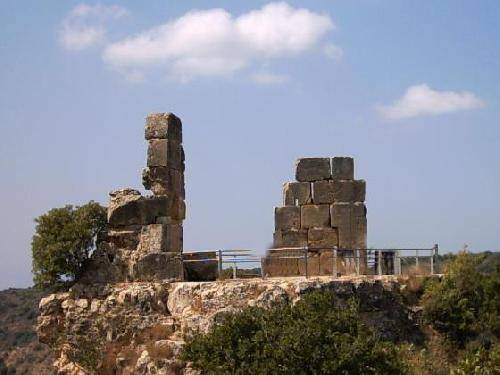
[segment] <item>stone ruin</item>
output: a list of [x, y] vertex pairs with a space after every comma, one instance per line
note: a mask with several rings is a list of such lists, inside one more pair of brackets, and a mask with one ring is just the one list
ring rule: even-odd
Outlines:
[[337, 249], [336, 270], [341, 274], [353, 273], [356, 266], [355, 261], [357, 255], [361, 273], [366, 264], [367, 232], [366, 207], [364, 203], [366, 192], [366, 181], [354, 179], [354, 160], [349, 157], [335, 157], [333, 158], [304, 158], [296, 161], [296, 182], [286, 182], [283, 186], [283, 207], [275, 207], [275, 228], [273, 245], [263, 262], [263, 273], [268, 276], [293, 276], [306, 274], [306, 261], [304, 252], [307, 252], [307, 275], [333, 275], [333, 249]]
[[[143, 185], [153, 195], [143, 196], [139, 191], [127, 188], [111, 192], [108, 210], [108, 229], [98, 240], [98, 246], [82, 279], [83, 282], [98, 283], [168, 280], [175, 281], [187, 280], [205, 281], [217, 279], [217, 252], [203, 253], [183, 253], [183, 221], [186, 215], [184, 179], [185, 159], [182, 143], [182, 124], [180, 119], [171, 113], [156, 113], [146, 117], [145, 136], [148, 143], [147, 165], [142, 174]], [[303, 158], [296, 162], [296, 182], [286, 182], [283, 187], [283, 207], [275, 207], [275, 228], [273, 246], [262, 261], [263, 274], [269, 276], [297, 276], [306, 274], [305, 249], [307, 256], [307, 275], [332, 275], [333, 271], [342, 274], [361, 272], [366, 265], [367, 229], [365, 199], [366, 184], [364, 180], [354, 180], [354, 160], [349, 157]], [[337, 264], [333, 266], [333, 248], [337, 249]]]
[[148, 143], [147, 166], [143, 171], [142, 178], [144, 187], [152, 191], [153, 195], [143, 197], [139, 191], [131, 189], [122, 189], [110, 193], [110, 201], [108, 209], [108, 229], [98, 240], [98, 248], [92, 258], [90, 268], [83, 278], [90, 282], [117, 282], [169, 280], [183, 280], [184, 274], [182, 258], [183, 242], [183, 221], [185, 217], [185, 193], [184, 180], [185, 160], [182, 142], [182, 121], [171, 113], [157, 113], [146, 116], [145, 137]]

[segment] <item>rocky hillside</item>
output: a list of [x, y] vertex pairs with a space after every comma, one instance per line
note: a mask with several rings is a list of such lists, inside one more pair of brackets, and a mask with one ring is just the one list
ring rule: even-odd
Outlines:
[[48, 374], [55, 373], [52, 366], [53, 358], [47, 345], [40, 343], [36, 335], [34, 326], [38, 315], [38, 304], [43, 295], [41, 292], [30, 288], [26, 289], [11, 289], [0, 291], [0, 374]]
[[179, 360], [178, 355], [186, 337], [195, 332], [206, 332], [222, 313], [250, 306], [268, 307], [276, 303], [286, 301], [293, 302], [309, 291], [319, 289], [330, 289], [341, 299], [348, 299], [354, 296], [360, 299], [363, 320], [383, 337], [397, 341], [403, 339], [417, 342], [421, 339], [414, 315], [398, 298], [399, 284], [395, 278], [389, 276], [376, 280], [372, 277], [359, 277], [332, 279], [328, 277], [305, 278], [287, 278], [232, 280], [213, 282], [142, 282], [107, 284], [75, 285], [69, 292], [50, 295], [41, 301], [38, 331], [40, 340], [50, 345], [58, 357], [56, 364], [60, 374], [83, 374], [87, 372], [105, 374], [191, 374], [189, 365]]

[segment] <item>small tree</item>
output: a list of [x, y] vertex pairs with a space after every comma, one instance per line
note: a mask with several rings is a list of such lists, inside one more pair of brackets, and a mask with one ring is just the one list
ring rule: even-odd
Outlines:
[[75, 207], [70, 205], [60, 208], [53, 209], [35, 219], [36, 225], [35, 233], [32, 239], [32, 261], [34, 280], [35, 285], [39, 287], [46, 287], [55, 285], [60, 283], [76, 281], [80, 276], [84, 266], [96, 245], [96, 236], [106, 227], [106, 209], [93, 200], [84, 205]]
[[429, 324], [455, 342], [462, 345], [480, 336], [485, 339], [498, 337], [500, 329], [500, 292], [500, 273], [498, 269], [489, 274], [479, 272], [478, 267], [485, 257], [462, 252], [446, 266], [444, 278], [440, 281], [434, 280], [428, 284], [422, 298], [422, 303], [424, 310], [424, 317]]
[[182, 355], [183, 359], [192, 362], [194, 368], [205, 374], [388, 374], [398, 374], [405, 373], [406, 369], [399, 357], [396, 348], [393, 344], [378, 340], [374, 334], [360, 322], [360, 317], [355, 303], [342, 307], [336, 306], [334, 293], [329, 292], [315, 292], [307, 295], [294, 305], [282, 304], [268, 310], [253, 307], [245, 309], [239, 313], [229, 314], [206, 335], [196, 335], [187, 341]]

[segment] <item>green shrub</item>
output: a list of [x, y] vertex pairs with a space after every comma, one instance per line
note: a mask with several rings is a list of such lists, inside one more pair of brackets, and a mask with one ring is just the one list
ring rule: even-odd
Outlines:
[[462, 346], [468, 342], [478, 338], [489, 341], [497, 338], [499, 334], [500, 291], [500, 273], [498, 267], [494, 272], [487, 274], [479, 272], [478, 267], [483, 261], [483, 256], [475, 256], [465, 253], [461, 253], [447, 265], [442, 281], [432, 280], [427, 286], [422, 299], [422, 304], [424, 311], [424, 319], [438, 331], [444, 334], [450, 339]]
[[59, 283], [70, 282], [78, 279], [90, 255], [95, 248], [96, 236], [106, 227], [106, 209], [95, 202], [91, 201], [80, 207], [67, 206], [63, 208], [55, 208], [35, 219], [36, 224], [36, 231], [32, 240], [32, 252], [34, 281], [35, 285], [45, 288]]
[[480, 347], [467, 353], [454, 370], [450, 371], [452, 375], [493, 375], [500, 374], [500, 344], [496, 343], [493, 347], [488, 350], [483, 347]]
[[194, 367], [204, 374], [378, 374], [384, 373], [399, 374], [407, 372], [399, 357], [396, 347], [391, 343], [379, 341], [372, 332], [360, 322], [357, 305], [351, 301], [348, 306], [337, 306], [332, 292], [315, 292], [307, 295], [294, 305], [282, 304], [268, 310], [253, 307], [247, 308], [240, 312], [225, 315], [206, 335], [195, 335], [187, 341], [182, 354], [183, 359], [192, 362]]

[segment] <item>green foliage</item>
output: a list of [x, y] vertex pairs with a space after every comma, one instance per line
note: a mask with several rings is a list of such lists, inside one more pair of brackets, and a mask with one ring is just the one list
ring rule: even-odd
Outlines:
[[491, 375], [500, 374], [500, 344], [496, 343], [490, 350], [486, 350], [484, 347], [480, 347], [467, 353], [463, 359], [459, 362], [457, 367], [450, 373], [453, 375]]
[[446, 265], [445, 275], [441, 281], [434, 280], [428, 284], [422, 298], [422, 303], [424, 310], [424, 319], [438, 331], [444, 334], [450, 339], [462, 346], [468, 342], [477, 338], [488, 341], [494, 340], [498, 337], [500, 330], [499, 322], [500, 302], [500, 274], [498, 266], [494, 272], [486, 274], [479, 271], [478, 266], [482, 264], [485, 256], [474, 256], [464, 252], [457, 255], [455, 259]]
[[80, 276], [85, 264], [95, 247], [96, 237], [106, 226], [106, 209], [95, 202], [91, 201], [85, 205], [74, 207], [70, 205], [62, 208], [55, 208], [35, 219], [36, 225], [36, 231], [32, 239], [32, 260], [35, 285], [41, 287], [53, 286], [59, 283], [75, 281]]
[[315, 292], [307, 295], [294, 305], [282, 304], [268, 310], [253, 307], [247, 308], [238, 313], [228, 314], [205, 335], [195, 335], [187, 341], [182, 356], [185, 360], [193, 362], [193, 366], [205, 374], [384, 374], [388, 373], [397, 374], [406, 373], [406, 369], [400, 359], [396, 347], [391, 343], [379, 341], [372, 332], [361, 324], [357, 306], [353, 301], [347, 306], [336, 306], [334, 294], [330, 292]]
[[68, 354], [69, 359], [74, 362], [80, 364], [84, 368], [88, 370], [97, 371], [100, 364], [100, 360], [102, 356], [103, 352], [103, 346], [100, 340], [96, 339], [97, 333], [93, 332], [93, 334], [88, 336], [79, 335], [75, 344], [71, 346], [71, 349]]

